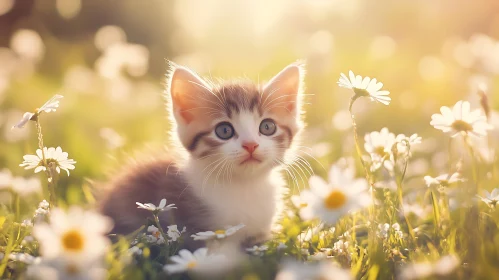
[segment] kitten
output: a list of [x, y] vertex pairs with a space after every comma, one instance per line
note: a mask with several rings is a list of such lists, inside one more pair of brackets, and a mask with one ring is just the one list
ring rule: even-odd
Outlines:
[[194, 248], [202, 245], [191, 240], [190, 235], [201, 231], [216, 230], [242, 223], [246, 226], [229, 239], [240, 243], [247, 240], [262, 241], [269, 237], [273, 223], [278, 215], [285, 184], [280, 172], [284, 164], [289, 162], [303, 125], [301, 113], [304, 67], [302, 63], [295, 63], [288, 66], [262, 87], [249, 82], [228, 81], [217, 84], [203, 79], [187, 68], [171, 64], [165, 94], [170, 119], [172, 126], [170, 133], [175, 154], [158, 159], [135, 164], [109, 183], [109, 190], [100, 202], [101, 213], [114, 219], [114, 233], [124, 234], [131, 233], [143, 225], [146, 218], [151, 216], [150, 212], [136, 207], [136, 202], [159, 204], [161, 199], [166, 198], [168, 203], [174, 203], [178, 209], [160, 213], [160, 221], [163, 228], [171, 224], [178, 224], [179, 228], [187, 228], [186, 247]]

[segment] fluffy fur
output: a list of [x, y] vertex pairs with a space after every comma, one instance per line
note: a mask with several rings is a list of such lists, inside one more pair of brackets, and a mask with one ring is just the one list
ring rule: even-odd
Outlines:
[[[293, 158], [295, 145], [303, 125], [301, 114], [304, 69], [302, 63], [295, 63], [282, 70], [263, 87], [249, 82], [238, 82], [230, 81], [217, 84], [206, 81], [187, 68], [171, 64], [165, 94], [168, 112], [172, 127], [170, 133], [175, 156], [137, 164], [126, 169], [109, 183], [109, 190], [100, 203], [102, 213], [113, 218], [115, 223], [114, 232], [124, 234], [132, 232], [142, 225], [149, 212], [135, 207], [135, 202], [152, 203], [157, 205], [163, 197], [170, 203], [175, 203], [178, 209], [162, 213], [161, 220], [162, 226], [173, 224], [186, 227], [189, 234], [201, 231], [222, 229], [226, 226], [242, 223], [247, 225], [230, 239], [237, 242], [248, 240], [260, 241], [268, 236], [281, 206], [281, 196], [284, 190], [284, 181], [279, 171]], [[233, 126], [234, 136], [224, 141], [214, 132], [218, 124], [226, 122]], [[261, 122], [266, 119], [272, 120], [276, 126], [276, 133], [264, 136], [259, 129]], [[199, 243], [193, 243], [188, 237], [188, 247], [198, 247]], [[248, 149], [248, 145], [253, 145], [256, 149]]]

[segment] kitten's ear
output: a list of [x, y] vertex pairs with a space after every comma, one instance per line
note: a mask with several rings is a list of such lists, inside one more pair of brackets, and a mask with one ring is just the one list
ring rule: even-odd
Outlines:
[[167, 92], [171, 98], [172, 111], [177, 121], [181, 121], [187, 124], [193, 120], [197, 111], [202, 111], [203, 101], [206, 100], [206, 95], [210, 94], [211, 90], [211, 86], [195, 73], [187, 68], [170, 63], [170, 68]]
[[[305, 71], [303, 62], [296, 62], [286, 67], [269, 81], [265, 86], [263, 90], [263, 99], [266, 104], [266, 107], [271, 108], [285, 108], [290, 113], [295, 113], [300, 110], [303, 87], [303, 82]], [[273, 106], [269, 103], [279, 104], [279, 105]]]

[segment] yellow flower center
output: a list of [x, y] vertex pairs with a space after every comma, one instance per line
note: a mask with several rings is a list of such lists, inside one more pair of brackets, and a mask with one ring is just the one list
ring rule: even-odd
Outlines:
[[161, 232], [157, 231], [153, 233], [153, 237], [154, 236], [157, 238], [159, 238], [160, 234], [160, 233]]
[[299, 206], [299, 208], [303, 208], [308, 206], [308, 203], [300, 203]]
[[472, 131], [473, 129], [472, 125], [462, 120], [457, 120], [453, 122], [451, 126], [454, 130], [465, 132]]
[[338, 190], [334, 190], [325, 198], [324, 203], [326, 208], [332, 210], [340, 208], [346, 203], [346, 197], [344, 193]]
[[378, 146], [374, 148], [374, 153], [379, 154], [377, 155], [384, 156], [386, 154], [385, 151], [385, 150], [384, 146]]
[[216, 229], [215, 234], [224, 234], [227, 232], [224, 230], [217, 230]]
[[81, 233], [77, 230], [71, 230], [67, 232], [62, 236], [62, 243], [65, 250], [72, 251], [80, 251], [83, 249], [84, 245], [84, 238]]
[[187, 264], [187, 268], [190, 269], [195, 268], [197, 266], [197, 262], [195, 261], [191, 261]]

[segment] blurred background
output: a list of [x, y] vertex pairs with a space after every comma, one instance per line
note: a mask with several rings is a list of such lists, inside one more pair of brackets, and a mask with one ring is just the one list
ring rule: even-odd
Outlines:
[[[434, 0], [405, 1], [395, 0], [273, 0], [213, 0], [147, 0], [0, 0], [0, 169], [7, 168], [17, 176], [32, 176], [32, 170], [26, 171], [19, 167], [23, 154], [34, 154], [37, 148], [36, 130], [32, 122], [23, 129], [10, 130], [25, 112], [34, 110], [56, 93], [64, 96], [59, 111], [41, 116], [46, 147], [60, 147], [78, 162], [71, 177], [61, 176], [60, 191], [71, 204], [80, 200], [81, 186], [103, 178], [136, 151], [153, 150], [166, 143], [168, 126], [162, 96], [167, 59], [189, 67], [204, 76], [227, 78], [244, 76], [255, 81], [269, 79], [288, 64], [300, 59], [307, 60], [307, 115], [307, 144], [314, 156], [326, 167], [341, 156], [354, 155], [350, 116], [347, 109], [351, 92], [336, 85], [340, 74], [353, 70], [356, 74], [378, 78], [391, 93], [392, 103], [387, 106], [360, 99], [353, 108], [357, 115], [360, 135], [386, 127], [396, 134], [418, 133], [424, 140], [413, 160], [411, 171], [414, 177], [442, 172], [447, 158], [444, 146], [448, 143], [431, 138], [442, 133], [429, 125], [431, 114], [438, 112], [441, 105], [451, 106], [461, 99], [470, 100], [474, 106], [479, 106], [476, 90], [479, 83], [487, 86], [492, 108], [498, 107], [494, 95], [499, 84], [499, 1]], [[316, 161], [311, 160], [319, 174], [325, 174]]]

